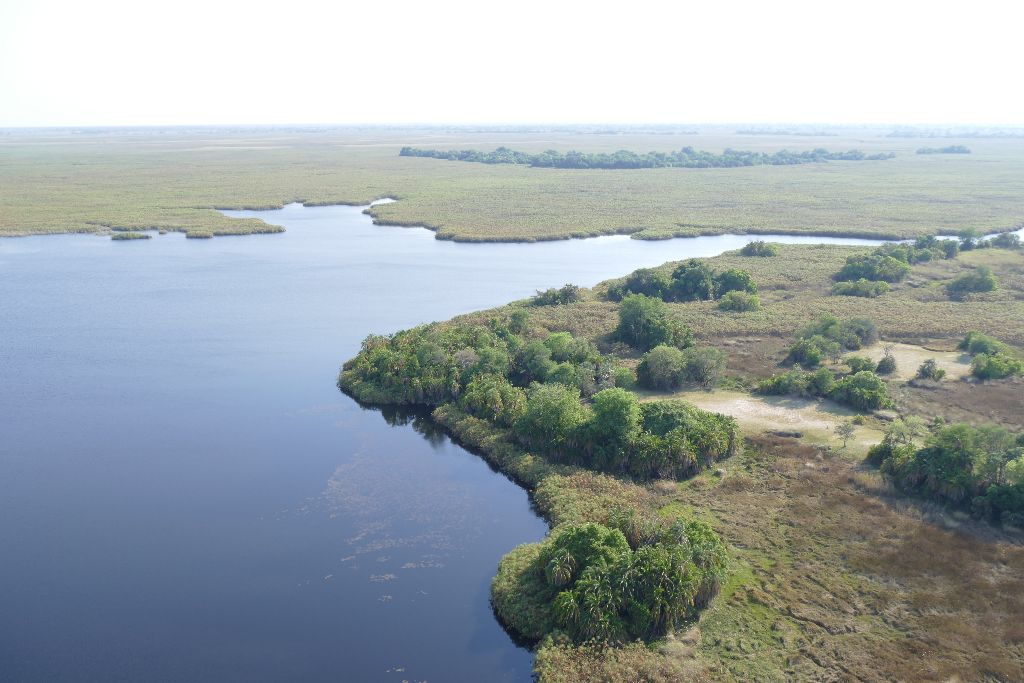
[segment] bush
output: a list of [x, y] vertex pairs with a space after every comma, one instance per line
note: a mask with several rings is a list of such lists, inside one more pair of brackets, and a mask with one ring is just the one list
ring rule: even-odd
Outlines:
[[644, 356], [638, 368], [637, 376], [640, 384], [653, 389], [667, 390], [676, 388], [687, 382], [697, 383], [704, 387], [709, 387], [715, 384], [726, 364], [726, 355], [714, 347], [694, 347], [681, 351], [673, 347], [662, 345], [653, 349]]
[[875, 373], [879, 375], [889, 375], [895, 373], [897, 369], [897, 365], [895, 357], [887, 350], [882, 359], [880, 359], [875, 368]]
[[851, 318], [843, 321], [834, 316], [825, 314], [799, 332], [798, 338], [802, 339], [820, 336], [838, 343], [844, 348], [851, 350], [856, 350], [879, 341], [879, 333], [874, 322], [866, 318]]
[[670, 319], [664, 303], [659, 299], [639, 294], [633, 294], [624, 298], [619, 308], [619, 324], [616, 330], [616, 336], [623, 341], [641, 350], [647, 350], [663, 344], [684, 348], [692, 345], [693, 339], [692, 330]]
[[757, 287], [749, 272], [739, 269], [729, 269], [714, 276], [714, 296], [720, 297], [730, 292], [744, 292], [750, 294], [757, 294]]
[[590, 420], [590, 410], [581, 403], [579, 389], [559, 384], [532, 384], [528, 392], [525, 409], [514, 425], [515, 433], [520, 442], [528, 447], [547, 453], [574, 453], [579, 445], [581, 427]]
[[1009, 350], [1005, 344], [992, 337], [976, 331], [970, 331], [958, 345], [958, 349], [966, 351], [971, 354], [1000, 354], [1005, 353]]
[[832, 291], [833, 295], [854, 296], [870, 298], [875, 298], [891, 290], [890, 285], [883, 281], [871, 281], [864, 278], [854, 281], [838, 282], [833, 286]]
[[705, 261], [694, 259], [690, 259], [677, 267], [672, 273], [672, 297], [680, 301], [703, 300], [711, 300], [715, 298], [716, 289], [715, 274]]
[[746, 244], [740, 251], [741, 255], [745, 256], [766, 257], [772, 257], [778, 255], [779, 251], [778, 245], [766, 242], [761, 240], [757, 240]]
[[683, 351], [684, 361], [684, 379], [696, 383], [703, 387], [708, 388], [716, 384], [720, 375], [726, 364], [726, 354], [715, 347], [691, 347]]
[[787, 361], [799, 364], [807, 368], [817, 367], [823, 359], [838, 357], [841, 350], [840, 343], [819, 335], [815, 335], [810, 337], [797, 340], [790, 348]]
[[939, 381], [943, 379], [946, 374], [945, 370], [939, 367], [936, 359], [926, 359], [919, 367], [916, 374], [916, 378], [928, 380]]
[[910, 265], [891, 256], [878, 253], [874, 253], [869, 255], [848, 257], [845, 265], [833, 279], [840, 281], [856, 281], [862, 279], [892, 283], [898, 282], [904, 279], [910, 272]]
[[719, 310], [738, 312], [745, 312], [756, 311], [760, 309], [761, 305], [760, 299], [757, 295], [739, 291], [728, 291], [721, 299], [718, 304]]
[[637, 375], [631, 368], [624, 366], [618, 366], [614, 368], [612, 375], [614, 386], [624, 388], [631, 388], [637, 383]]
[[1003, 353], [989, 354], [982, 353], [974, 357], [971, 364], [972, 375], [983, 380], [1004, 378], [1024, 374], [1024, 362]]
[[998, 288], [998, 282], [988, 267], [980, 266], [972, 272], [960, 276], [945, 285], [946, 291], [952, 298], [960, 298], [971, 293], [979, 293], [993, 291]]
[[1012, 249], [1017, 249], [1021, 248], [1021, 241], [1020, 236], [1014, 233], [1001, 233], [986, 242], [988, 245], [995, 248]]
[[560, 288], [552, 288], [542, 291], [538, 291], [531, 301], [532, 305], [540, 306], [553, 305], [560, 305], [574, 303], [579, 301], [581, 297], [581, 288], [572, 284], [567, 284]]
[[788, 372], [772, 376], [759, 382], [756, 389], [757, 393], [768, 395], [783, 395], [798, 396], [807, 394], [809, 373], [804, 373], [797, 370], [793, 370]]
[[862, 371], [839, 380], [829, 393], [829, 398], [858, 410], [870, 411], [893, 406], [888, 394], [887, 387], [884, 381], [872, 372]]
[[486, 373], [475, 376], [469, 383], [459, 400], [460, 407], [469, 414], [488, 420], [504, 427], [511, 427], [524, 412], [526, 405], [526, 391], [512, 385], [504, 376]]
[[875, 362], [866, 357], [850, 356], [845, 359], [845, 363], [850, 367], [852, 373], [855, 373], [863, 371], [873, 371], [876, 366]]

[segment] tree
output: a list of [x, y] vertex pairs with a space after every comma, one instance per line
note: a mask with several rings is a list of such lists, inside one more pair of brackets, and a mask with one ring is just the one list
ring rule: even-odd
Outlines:
[[979, 293], [993, 291], [998, 288], [998, 281], [992, 273], [991, 269], [985, 266], [980, 266], [972, 272], [960, 276], [946, 284], [947, 293], [954, 298], [960, 298], [970, 293]]
[[741, 312], [758, 311], [761, 307], [761, 302], [758, 295], [739, 291], [730, 291], [725, 293], [719, 301], [718, 308], [725, 311]]
[[638, 380], [641, 384], [650, 388], [665, 390], [676, 388], [684, 382], [684, 372], [686, 365], [686, 359], [681, 350], [665, 345], [660, 345], [645, 354], [638, 368]]
[[672, 296], [679, 301], [701, 300], [710, 300], [715, 298], [715, 274], [706, 262], [696, 259], [691, 259], [678, 266], [673, 272]]
[[939, 367], [936, 360], [929, 358], [924, 361], [919, 367], [916, 374], [916, 378], [936, 381], [940, 381], [945, 376], [946, 371]]
[[684, 371], [685, 378], [696, 383], [705, 388], [709, 388], [715, 385], [726, 364], [726, 355], [718, 349], [713, 347], [692, 347], [683, 351]]
[[641, 412], [636, 395], [621, 388], [611, 388], [599, 392], [593, 396], [593, 417], [588, 426], [589, 449], [599, 469], [611, 469], [624, 467], [627, 461], [630, 448], [641, 431]]
[[589, 421], [590, 415], [588, 409], [582, 404], [578, 389], [559, 384], [538, 384], [534, 383], [527, 392], [526, 409], [516, 421], [514, 426], [516, 435], [527, 447], [540, 449], [546, 452], [553, 453], [564, 451], [568, 454], [574, 453], [577, 447], [580, 428]]
[[843, 448], [845, 449], [850, 438], [852, 438], [855, 433], [855, 427], [852, 422], [847, 421], [836, 426], [835, 430], [838, 437], [842, 439], [843, 443]]
[[749, 272], [739, 269], [728, 269], [714, 277], [714, 294], [719, 297], [728, 292], [737, 291], [752, 294], [757, 294], [757, 287], [752, 278]]
[[639, 294], [633, 294], [624, 298], [619, 308], [619, 324], [616, 330], [618, 338], [641, 350], [647, 350], [662, 344], [680, 347], [692, 345], [692, 332], [684, 326], [670, 319], [664, 302], [659, 299]]

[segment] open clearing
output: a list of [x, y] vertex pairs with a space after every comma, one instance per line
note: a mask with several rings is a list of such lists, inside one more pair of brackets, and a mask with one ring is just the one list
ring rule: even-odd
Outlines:
[[743, 432], [749, 435], [754, 435], [769, 432], [797, 435], [808, 443], [830, 447], [852, 455], [863, 455], [869, 447], [881, 441], [883, 434], [879, 429], [869, 425], [857, 426], [855, 433], [843, 450], [842, 440], [834, 434], [835, 426], [854, 417], [858, 414], [831, 401], [772, 396], [760, 397], [736, 391], [724, 390], [704, 391], [696, 388], [669, 394], [648, 394], [647, 398], [680, 398], [702, 409], [731, 416], [737, 420]]
[[890, 349], [896, 360], [897, 370], [890, 377], [902, 380], [909, 380], [914, 378], [920, 365], [928, 359], [934, 359], [940, 368], [946, 371], [946, 380], [958, 380], [970, 374], [971, 355], [958, 351], [938, 351], [911, 344], [881, 342], [870, 347], [846, 354], [847, 357], [852, 356], [868, 357], [877, 362], [885, 355], [885, 350]]

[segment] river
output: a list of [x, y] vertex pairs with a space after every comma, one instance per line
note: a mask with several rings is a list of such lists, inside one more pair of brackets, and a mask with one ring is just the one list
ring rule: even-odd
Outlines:
[[[541, 539], [547, 527], [532, 511], [526, 493], [419, 418], [362, 409], [334, 387], [339, 364], [357, 352], [361, 338], [508, 302], [568, 281], [584, 286], [667, 260], [716, 254], [754, 238], [730, 236], [645, 242], [622, 236], [529, 244], [463, 244], [436, 240], [427, 229], [374, 226], [358, 207], [287, 207], [277, 211], [225, 213], [259, 217], [288, 229], [282, 234], [191, 241], [175, 233], [130, 242], [67, 234], [0, 240], [0, 585], [0, 679], [102, 681], [528, 681], [532, 655], [509, 640], [489, 610], [489, 583], [500, 557], [517, 544]], [[773, 237], [774, 241], [872, 244], [869, 240]]]

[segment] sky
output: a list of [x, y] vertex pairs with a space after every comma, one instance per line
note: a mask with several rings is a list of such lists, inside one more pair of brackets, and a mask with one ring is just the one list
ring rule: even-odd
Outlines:
[[804, 2], [666, 1], [580, 2], [558, 0], [373, 2], [291, 0], [287, 2], [195, 0], [0, 0], [0, 126], [413, 123], [735, 123], [1024, 124], [1021, 33], [1024, 5], [1020, 0]]

